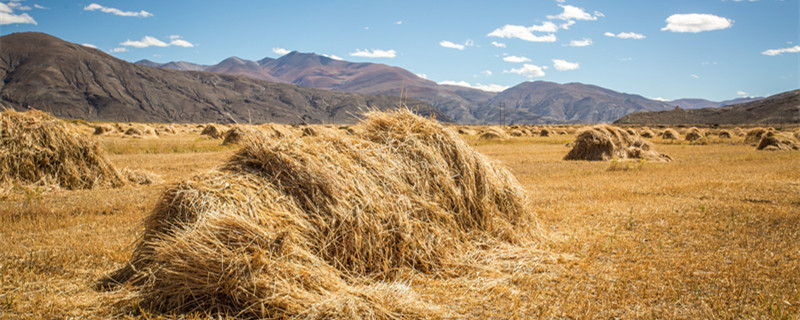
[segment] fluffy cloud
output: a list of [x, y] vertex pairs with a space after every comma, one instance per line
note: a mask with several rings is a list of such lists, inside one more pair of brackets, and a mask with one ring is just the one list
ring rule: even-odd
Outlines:
[[452, 81], [448, 80], [437, 83], [443, 85], [450, 85], [466, 87], [492, 92], [499, 92], [507, 89], [510, 87], [496, 84], [492, 84], [486, 85], [480, 84], [480, 83], [473, 85], [465, 81]]
[[710, 14], [705, 14], [692, 13], [688, 14], [673, 14], [666, 19], [667, 25], [660, 30], [683, 33], [697, 33], [705, 31], [719, 30], [729, 28], [732, 26], [732, 20], [722, 17]]
[[143, 37], [140, 41], [134, 41], [129, 39], [124, 42], [120, 43], [120, 45], [125, 46], [129, 46], [139, 48], [144, 48], [153, 46], [158, 47], [176, 46], [185, 47], [193, 47], [193, 44], [185, 40], [180, 39], [180, 36], [173, 35], [173, 36], [168, 37], [172, 40], [168, 43], [160, 40], [154, 37], [148, 36]]
[[770, 49], [762, 52], [763, 55], [773, 56], [780, 55], [784, 53], [796, 53], [800, 52], [800, 45], [796, 45], [796, 46], [788, 48], [774, 49]]
[[283, 56], [281, 55], [285, 55], [291, 52], [290, 50], [284, 48], [280, 48], [276, 47], [277, 48], [272, 48], [272, 50], [274, 53]]
[[506, 44], [504, 43], [502, 43], [494, 41], [490, 43], [493, 45], [493, 46], [502, 48], [506, 48]]
[[348, 55], [357, 57], [376, 58], [396, 58], [396, 51], [392, 49], [388, 50], [375, 49], [371, 51], [367, 49], [364, 50], [356, 49], [356, 52], [351, 53]]
[[14, 14], [13, 9], [10, 5], [17, 7], [17, 6], [11, 4], [19, 4], [14, 2], [8, 4], [0, 3], [0, 25], [6, 25], [18, 23], [23, 24], [32, 24], [37, 25], [37, 23], [31, 16], [26, 13], [18, 14]]
[[549, 21], [541, 25], [528, 27], [516, 25], [506, 25], [491, 32], [487, 35], [491, 37], [510, 38], [516, 38], [527, 41], [534, 42], [556, 42], [556, 36], [552, 33], [545, 35], [536, 35], [532, 32], [553, 32], [557, 31], [557, 27]]
[[531, 61], [529, 58], [522, 56], [505, 56], [507, 57], [503, 57], [503, 60], [507, 62], [518, 63], [526, 62], [530, 62]]
[[644, 35], [632, 32], [623, 32], [616, 34], [609, 32], [605, 32], [604, 35], [608, 37], [614, 37], [624, 39], [634, 39], [638, 40], [647, 38]]
[[492, 74], [492, 71], [488, 70], [484, 70], [486, 71], [481, 72], [487, 76], [492, 76], [493, 72]]
[[31, 10], [31, 7], [23, 5], [20, 3], [15, 1], [11, 1], [7, 3], [7, 5], [8, 7], [13, 9], [16, 10], [22, 10], [24, 11]]
[[94, 11], [99, 10], [105, 13], [110, 13], [118, 16], [133, 17], [139, 17], [144, 18], [153, 16], [153, 14], [143, 10], [138, 11], [140, 12], [127, 11], [123, 11], [119, 9], [107, 7], [94, 3], [92, 3], [84, 8], [84, 11]]
[[39, 9], [50, 9], [48, 8], [38, 4], [34, 4], [34, 8]]
[[459, 50], [463, 50], [465, 47], [465, 46], [461, 44], [457, 44], [449, 41], [442, 41], [438, 44], [441, 46], [447, 48], [451, 48]]
[[570, 46], [575, 47], [583, 47], [588, 46], [592, 44], [592, 40], [588, 38], [585, 38], [581, 40], [573, 40], [570, 42]]
[[563, 10], [562, 14], [556, 15], [548, 15], [547, 18], [549, 19], [572, 20], [596, 20], [598, 16], [603, 16], [602, 13], [597, 12], [593, 15], [586, 12], [581, 8], [569, 5], [564, 5], [558, 4]]
[[568, 61], [560, 59], [553, 59], [552, 61], [556, 70], [561, 71], [575, 70], [579, 69], [579, 63], [568, 62]]
[[399, 25], [403, 24], [403, 21], [401, 20], [399, 20], [393, 23], [396, 25]]
[[524, 64], [522, 68], [514, 68], [510, 70], [504, 70], [503, 73], [513, 73], [528, 77], [528, 78], [541, 77], [546, 76], [544, 71], [548, 68], [545, 66], [538, 66], [530, 64]]
[[98, 48], [94, 45], [89, 43], [84, 43], [81, 45], [89, 48], [97, 49]]
[[737, 91], [737, 95], [742, 96], [747, 96], [748, 94], [749, 93], [739, 90], [741, 91]]

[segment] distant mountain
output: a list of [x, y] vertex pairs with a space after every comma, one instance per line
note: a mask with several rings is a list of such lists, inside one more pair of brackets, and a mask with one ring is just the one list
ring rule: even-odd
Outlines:
[[[0, 37], [0, 98], [0, 104], [20, 110], [31, 108], [46, 110], [59, 117], [90, 120], [161, 122], [261, 122], [295, 123], [354, 122], [357, 115], [368, 109], [386, 109], [399, 105], [399, 98], [372, 96], [308, 88], [287, 84], [259, 80], [248, 77], [196, 71], [178, 71], [169, 68], [192, 68], [193, 64], [185, 63], [158, 64], [146, 61], [134, 64], [117, 59], [101, 51], [65, 41], [42, 33], [16, 33]], [[438, 120], [448, 121], [448, 117], [428, 104], [413, 100], [408, 103], [410, 108], [426, 115], [435, 114]], [[232, 71], [241, 66], [250, 67], [249, 62], [228, 59], [226, 63], [214, 67], [229, 66]], [[145, 64], [157, 65], [159, 68], [150, 67]]]
[[716, 108], [688, 109], [676, 108], [670, 111], [633, 113], [614, 121], [618, 124], [667, 124], [671, 125], [680, 124], [760, 124], [783, 123], [800, 123], [800, 90], [795, 90], [782, 93], [758, 100], [739, 104]]
[[647, 99], [641, 96], [616, 92], [596, 86], [578, 83], [560, 84], [542, 81], [525, 82], [499, 93], [477, 112], [479, 117], [495, 120], [499, 118], [497, 105], [505, 104], [507, 122], [522, 123], [588, 123], [607, 122], [633, 112], [646, 111], [659, 111], [668, 109], [669, 105], [662, 102]]
[[676, 106], [685, 109], [713, 108], [749, 102], [759, 100], [764, 98], [762, 97], [744, 97], [735, 99], [718, 102], [711, 101], [703, 99], [691, 99], [691, 98], [668, 101], [666, 103], [674, 107]]
[[210, 66], [196, 64], [188, 62], [181, 61], [177, 62], [172, 62], [161, 64], [146, 59], [138, 61], [134, 64], [147, 65], [145, 66], [164, 68], [176, 70], [187, 71], [206, 71], [204, 70]]

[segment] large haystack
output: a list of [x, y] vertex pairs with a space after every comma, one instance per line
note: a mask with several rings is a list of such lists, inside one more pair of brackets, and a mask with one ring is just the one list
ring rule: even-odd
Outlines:
[[671, 161], [670, 157], [652, 150], [652, 144], [636, 136], [631, 135], [626, 131], [620, 128], [608, 125], [597, 125], [597, 126], [586, 128], [579, 132], [572, 148], [564, 158], [566, 160], [579, 160], [600, 161], [609, 160], [613, 158], [624, 159], [643, 159], [655, 161]]
[[390, 113], [371, 113], [352, 135], [324, 129], [316, 136], [271, 139], [262, 134], [251, 139], [221, 169], [188, 180], [165, 192], [155, 210], [144, 221], [145, 230], [128, 265], [100, 284], [123, 283], [136, 290], [139, 305], [167, 312], [191, 312], [231, 314], [247, 318], [433, 318], [445, 316], [439, 309], [419, 300], [399, 275], [417, 273], [444, 276], [454, 267], [452, 263], [468, 250], [477, 250], [483, 242], [524, 243], [535, 238], [536, 223], [524, 204], [524, 192], [509, 172], [471, 149], [457, 134], [404, 109]]
[[246, 137], [256, 135], [262, 134], [255, 129], [251, 127], [247, 126], [237, 125], [228, 130], [224, 134], [224, 138], [222, 144], [223, 145], [240, 144], [244, 142]]
[[676, 140], [680, 138], [680, 134], [676, 131], [674, 129], [668, 128], [663, 131], [662, 131], [660, 135], [662, 139], [672, 140]]
[[83, 135], [71, 131], [64, 122], [40, 111], [15, 112], [9, 109], [0, 113], [0, 184], [13, 183], [58, 186], [68, 189], [89, 189], [100, 186], [120, 186], [125, 184], [125, 179], [114, 167], [98, 144]]
[[796, 150], [800, 149], [800, 145], [793, 135], [786, 133], [778, 133], [771, 131], [767, 131], [763, 136], [758, 145], [756, 150]]
[[744, 138], [745, 143], [756, 143], [760, 142], [764, 134], [771, 131], [767, 129], [761, 127], [757, 127], [747, 130], [746, 133], [745, 140]]

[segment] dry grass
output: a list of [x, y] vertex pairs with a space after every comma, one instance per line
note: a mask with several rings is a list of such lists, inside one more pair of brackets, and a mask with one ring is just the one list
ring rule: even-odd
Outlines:
[[[675, 157], [675, 162], [634, 164], [627, 170], [611, 169], [615, 162], [576, 162], [560, 160], [570, 150], [563, 145], [568, 137], [534, 137], [494, 140], [468, 140], [478, 151], [508, 166], [529, 194], [529, 210], [535, 213], [548, 238], [543, 249], [490, 244], [461, 256], [456, 265], [484, 267], [452, 276], [430, 275], [409, 270], [397, 274], [407, 282], [388, 282], [368, 289], [358, 282], [346, 285], [369, 292], [375, 305], [408, 305], [410, 301], [425, 302], [422, 308], [433, 307], [434, 313], [417, 315], [425, 319], [445, 314], [460, 318], [630, 319], [645, 318], [676, 319], [718, 318], [796, 319], [800, 314], [800, 214], [797, 209], [800, 190], [800, 152], [756, 152], [752, 146], [729, 142], [704, 145], [665, 144], [657, 138], [657, 148]], [[25, 194], [13, 193], [2, 200], [0, 208], [0, 319], [107, 318], [155, 319], [211, 319], [206, 312], [184, 315], [161, 314], [125, 298], [134, 292], [127, 289], [108, 292], [95, 291], [91, 286], [98, 277], [124, 264], [130, 257], [136, 237], [142, 230], [139, 222], [155, 207], [161, 193], [179, 181], [223, 164], [236, 150], [220, 147], [219, 140], [202, 140], [197, 132], [166, 139], [135, 140], [101, 136], [102, 144], [115, 148], [110, 157], [116, 166], [156, 172], [165, 182], [116, 189], [40, 191], [32, 188]], [[321, 310], [341, 311], [356, 306], [333, 298], [324, 307], [308, 309], [307, 317], [325, 317]]]
[[672, 161], [668, 155], [656, 152], [653, 148], [652, 143], [644, 140], [636, 134], [631, 134], [627, 131], [620, 128], [608, 125], [595, 125], [597, 126], [584, 128], [578, 135], [571, 150], [564, 157], [565, 160], [577, 160], [600, 161], [615, 159], [643, 159], [653, 161]]

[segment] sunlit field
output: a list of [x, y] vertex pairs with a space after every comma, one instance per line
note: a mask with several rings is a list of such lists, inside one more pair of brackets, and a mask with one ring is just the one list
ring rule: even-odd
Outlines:
[[[798, 319], [800, 315], [800, 151], [761, 151], [738, 136], [725, 140], [711, 135], [701, 143], [651, 138], [657, 150], [671, 156], [672, 162], [628, 161], [562, 161], [575, 137], [575, 128], [567, 128], [568, 134], [481, 139], [474, 135], [461, 135], [476, 150], [508, 167], [527, 191], [529, 210], [537, 217], [544, 236], [542, 246], [528, 250], [498, 248], [492, 257], [464, 257], [464, 261], [493, 258], [490, 268], [453, 275], [426, 275], [409, 272], [406, 285], [418, 294], [420, 299], [438, 307], [454, 318], [639, 319], [659, 318], [670, 319]], [[125, 298], [132, 290], [95, 291], [93, 283], [127, 262], [142, 228], [141, 221], [154, 207], [163, 191], [178, 182], [221, 165], [239, 148], [235, 145], [222, 146], [222, 140], [203, 137], [197, 129], [154, 138], [130, 138], [118, 134], [95, 136], [118, 168], [142, 169], [158, 176], [155, 184], [117, 188], [72, 191], [19, 185], [0, 198], [0, 319], [127, 318], [139, 319], [206, 318], [206, 314], [172, 315], [144, 308]]]

